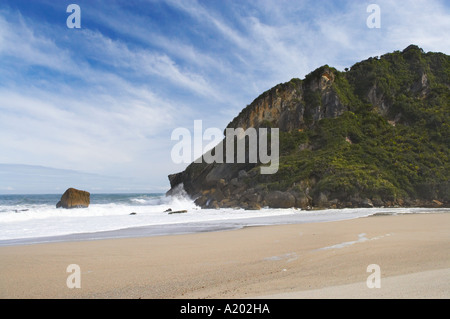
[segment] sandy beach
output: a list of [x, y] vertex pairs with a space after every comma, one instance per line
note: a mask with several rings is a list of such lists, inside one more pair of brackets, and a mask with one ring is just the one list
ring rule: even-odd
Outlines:
[[[392, 216], [378, 216], [333, 222], [253, 227], [238, 230], [167, 236], [9, 246], [0, 247], [0, 298], [250, 298], [450, 298], [450, 213], [437, 214], [415, 214]], [[78, 265], [80, 270], [79, 281], [81, 288], [68, 288], [67, 279], [72, 273], [67, 272], [67, 267], [72, 264]], [[380, 288], [369, 288], [367, 284], [368, 277], [377, 273], [367, 271], [368, 265], [379, 265]]]

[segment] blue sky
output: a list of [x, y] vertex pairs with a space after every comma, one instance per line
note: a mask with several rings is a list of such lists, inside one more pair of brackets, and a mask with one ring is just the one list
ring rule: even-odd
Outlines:
[[[265, 90], [294, 77], [302, 78], [319, 66], [327, 64], [341, 70], [363, 59], [402, 49], [415, 43], [427, 51], [450, 52], [450, 3], [444, 0], [408, 1], [293, 1], [267, 0], [255, 1], [99, 0], [95, 1], [1, 0], [0, 5], [0, 163], [33, 165], [131, 179], [137, 184], [122, 185], [121, 190], [133, 191], [138, 183], [141, 190], [163, 192], [169, 188], [167, 175], [184, 169], [187, 164], [174, 164], [169, 153], [176, 142], [171, 140], [171, 132], [178, 127], [192, 129], [194, 120], [203, 119], [203, 128], [214, 127], [222, 129], [248, 104]], [[70, 29], [66, 27], [67, 7], [72, 2], [81, 7], [81, 29]], [[367, 28], [367, 6], [373, 2], [381, 8], [381, 29]], [[20, 192], [17, 186], [12, 187], [0, 179], [0, 192]], [[51, 191], [54, 185], [43, 185], [43, 192]], [[104, 185], [103, 191], [117, 191]]]

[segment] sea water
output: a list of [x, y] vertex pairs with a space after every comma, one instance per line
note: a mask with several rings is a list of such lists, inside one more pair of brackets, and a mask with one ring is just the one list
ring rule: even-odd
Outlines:
[[[62, 209], [55, 206], [62, 195], [51, 194], [49, 195], [0, 195], [0, 245], [6, 245], [75, 240], [87, 240], [107, 238], [132, 237], [189, 233], [233, 229], [251, 226], [333, 221], [371, 216], [377, 214], [389, 214], [443, 212], [450, 212], [450, 209], [410, 208], [376, 208], [336, 209], [305, 211], [298, 209], [278, 209], [264, 208], [260, 210], [228, 209], [201, 209], [188, 196], [166, 196], [162, 194], [91, 194], [91, 202], [88, 208]], [[173, 211], [187, 210], [187, 213], [168, 214], [169, 209]]]

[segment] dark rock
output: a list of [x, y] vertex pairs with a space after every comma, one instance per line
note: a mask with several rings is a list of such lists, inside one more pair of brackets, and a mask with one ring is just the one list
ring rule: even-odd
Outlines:
[[220, 188], [212, 188], [209, 194], [209, 197], [218, 202], [223, 200], [225, 197], [223, 193]]
[[372, 198], [372, 202], [375, 208], [376, 207], [380, 207], [384, 206], [384, 202], [379, 198]]
[[177, 174], [172, 174], [168, 176], [171, 187], [172, 188], [173, 188], [183, 182], [183, 178], [182, 173], [175, 173]]
[[305, 194], [304, 193], [296, 192], [291, 194], [295, 197], [295, 202], [296, 202], [295, 206], [299, 208], [305, 209], [309, 206], [311, 206], [311, 198]]
[[198, 206], [203, 207], [205, 206], [208, 200], [208, 197], [204, 195], [201, 196], [196, 199], [195, 199], [194, 203]]
[[240, 184], [239, 183], [238, 178], [233, 178], [232, 180], [231, 178], [230, 184], [231, 186], [236, 187]]
[[220, 189], [224, 189], [227, 185], [227, 181], [226, 183], [225, 179], [222, 178], [221, 180], [220, 178], [217, 184], [217, 185]]
[[437, 200], [432, 200], [432, 206], [435, 207], [439, 207], [443, 206], [443, 203]]
[[177, 211], [171, 211], [167, 213], [169, 214], [174, 214], [187, 213], [187, 210], [179, 210]]
[[320, 208], [325, 208], [329, 206], [331, 204], [328, 201], [328, 197], [326, 193], [321, 192], [314, 202], [315, 202], [315, 206], [322, 207]]
[[367, 198], [365, 199], [363, 199], [360, 205], [360, 207], [371, 208], [375, 207], [374, 206], [371, 200]]
[[277, 191], [272, 191], [274, 192], [269, 192], [265, 197], [264, 199], [267, 205], [268, 206], [272, 208], [290, 208], [295, 206], [295, 197], [291, 194], [287, 192]]
[[252, 189], [242, 195], [242, 198], [249, 203], [253, 203], [255, 204], [261, 202], [261, 195], [254, 191], [254, 189]]
[[242, 208], [248, 210], [260, 210], [261, 208], [261, 206], [257, 203], [249, 203], [245, 202], [239, 206]]
[[335, 198], [335, 199], [328, 201], [328, 207], [334, 209], [338, 208], [340, 205], [339, 200]]
[[240, 179], [248, 177], [248, 175], [246, 171], [244, 170], [240, 170], [238, 173], [238, 178]]
[[26, 212], [24, 211], [29, 211], [29, 209], [21, 209], [19, 210], [15, 210], [15, 213]]
[[90, 202], [90, 193], [86, 191], [79, 190], [74, 188], [68, 188], [62, 196], [61, 199], [56, 205], [57, 208], [61, 208], [60, 207], [68, 209], [73, 208], [86, 208], [89, 206]]
[[235, 208], [240, 207], [240, 205], [238, 201], [234, 199], [231, 199], [227, 198], [218, 203], [220, 207], [229, 208]]
[[219, 209], [220, 207], [217, 200], [209, 200], [207, 204], [207, 206], [208, 208]]

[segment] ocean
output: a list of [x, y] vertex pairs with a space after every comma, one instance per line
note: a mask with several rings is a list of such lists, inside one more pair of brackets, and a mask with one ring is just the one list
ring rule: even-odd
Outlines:
[[[278, 209], [264, 208], [260, 210], [228, 209], [201, 209], [188, 197], [183, 195], [167, 197], [163, 194], [91, 194], [91, 202], [88, 208], [65, 209], [56, 207], [56, 203], [60, 200], [61, 194], [49, 194], [47, 195], [0, 195], [0, 246], [65, 241], [165, 235], [236, 229], [251, 226], [317, 222], [323, 222], [366, 217], [378, 214], [393, 214], [444, 212], [450, 212], [450, 209], [410, 208], [369, 208], [316, 210], [306, 211], [298, 209]], [[169, 208], [173, 211], [186, 210], [186, 213], [169, 214]]]

